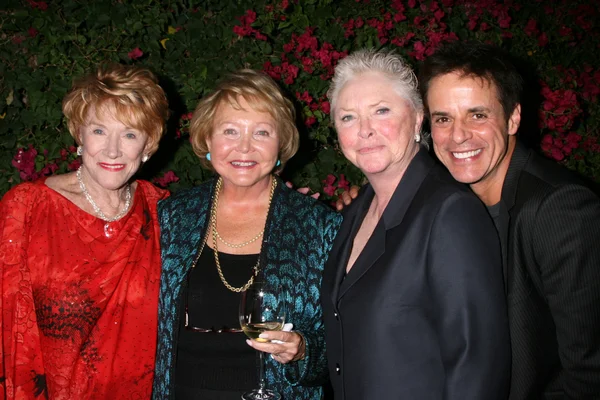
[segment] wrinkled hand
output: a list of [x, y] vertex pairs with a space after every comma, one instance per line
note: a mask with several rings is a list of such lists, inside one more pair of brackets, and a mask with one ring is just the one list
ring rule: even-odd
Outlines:
[[275, 360], [283, 364], [303, 359], [305, 354], [305, 344], [304, 339], [299, 333], [295, 332], [271, 331], [267, 331], [260, 334], [260, 339], [277, 340], [283, 343], [263, 342], [247, 339], [246, 341], [248, 345], [259, 351], [270, 353]]
[[358, 193], [360, 189], [360, 187], [353, 185], [348, 191], [344, 191], [339, 197], [335, 204], [336, 210], [340, 211], [345, 207], [351, 204], [351, 203], [358, 195]]

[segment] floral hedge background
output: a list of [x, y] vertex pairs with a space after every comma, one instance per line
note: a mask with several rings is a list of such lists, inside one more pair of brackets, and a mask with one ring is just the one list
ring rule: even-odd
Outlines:
[[526, 110], [529, 121], [521, 133], [549, 157], [592, 179], [600, 181], [600, 143], [598, 139], [600, 79], [599, 11], [592, 1], [391, 0], [283, 0], [279, 1], [219, 0], [198, 1], [66, 0], [60, 1], [4, 0], [0, 6], [0, 195], [19, 182], [76, 169], [80, 165], [61, 113], [61, 101], [75, 77], [94, 69], [99, 63], [108, 61], [147, 66], [158, 74], [169, 97], [172, 113], [160, 151], [142, 168], [141, 176], [171, 190], [192, 186], [207, 178], [209, 173], [199, 167], [188, 140], [189, 117], [197, 102], [225, 72], [245, 67], [264, 70], [281, 84], [298, 106], [302, 140], [301, 152], [289, 163], [283, 175], [299, 186], [309, 186], [327, 200], [351, 184], [361, 184], [362, 174], [346, 162], [338, 147], [334, 130], [330, 127], [329, 106], [325, 93], [336, 62], [353, 50], [364, 47], [393, 47], [416, 67], [443, 41], [475, 39], [502, 45], [522, 62], [529, 86]]

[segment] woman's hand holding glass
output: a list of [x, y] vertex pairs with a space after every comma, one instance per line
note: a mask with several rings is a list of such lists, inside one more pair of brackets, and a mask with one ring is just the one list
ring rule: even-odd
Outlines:
[[[242, 294], [239, 311], [239, 317], [241, 328], [248, 337], [252, 339], [251, 343], [259, 343], [262, 341], [266, 343], [267, 339], [261, 336], [268, 330], [275, 331], [283, 329], [285, 323], [286, 315], [285, 293], [282, 286], [269, 284], [268, 282], [255, 280]], [[260, 349], [252, 346], [259, 351], [259, 388], [246, 393], [241, 398], [245, 400], [281, 400], [281, 395], [271, 390], [266, 388], [265, 382], [264, 365], [264, 352]]]
[[259, 340], [247, 340], [248, 345], [259, 351], [266, 353], [270, 353], [275, 360], [283, 364], [303, 359], [305, 354], [305, 342], [303, 336], [297, 332], [271, 331], [264, 331], [259, 336]]

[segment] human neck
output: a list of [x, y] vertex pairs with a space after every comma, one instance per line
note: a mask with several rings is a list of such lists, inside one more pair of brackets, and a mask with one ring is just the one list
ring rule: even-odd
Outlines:
[[271, 179], [276, 179], [270, 175], [262, 180], [251, 186], [245, 187], [236, 185], [223, 179], [222, 187], [222, 191], [219, 195], [219, 202], [222, 204], [227, 204], [227, 207], [250, 209], [258, 207], [264, 207], [269, 199], [272, 182]]
[[[91, 178], [84, 166], [81, 170], [81, 182], [89, 194], [93, 201], [108, 218], [120, 212], [124, 204], [127, 191], [131, 190], [128, 183], [117, 189], [113, 190], [104, 188]], [[83, 189], [79, 183], [77, 182], [84, 196]], [[77, 179], [76, 174], [75, 177]]]
[[492, 206], [501, 201], [503, 186], [507, 173], [516, 145], [516, 137], [513, 135], [508, 138], [507, 150], [502, 160], [493, 173], [481, 181], [470, 185], [471, 188], [474, 192], [487, 207]]
[[397, 163], [376, 174], [365, 174], [367, 177], [375, 193], [375, 197], [373, 198], [374, 206], [371, 208], [374, 214], [378, 217], [382, 215], [408, 167], [414, 158], [418, 151], [418, 146], [412, 154], [406, 154], [403, 161]]

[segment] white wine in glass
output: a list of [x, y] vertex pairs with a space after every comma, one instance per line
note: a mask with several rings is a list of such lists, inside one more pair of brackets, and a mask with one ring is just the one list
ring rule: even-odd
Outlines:
[[[267, 342], [267, 340], [258, 337], [263, 331], [278, 331], [282, 330], [286, 318], [285, 297], [281, 285], [273, 285], [263, 281], [255, 281], [247, 290], [242, 293], [239, 312], [240, 324], [242, 329], [249, 338], [261, 342]], [[281, 395], [265, 387], [264, 368], [264, 353], [259, 351], [259, 388], [246, 393], [242, 397], [243, 400], [281, 400]]]
[[272, 322], [263, 322], [242, 324], [242, 329], [245, 334], [250, 338], [259, 342], [266, 342], [269, 340], [260, 338], [259, 336], [262, 332], [267, 331], [280, 331], [283, 327], [283, 322], [274, 321]]

